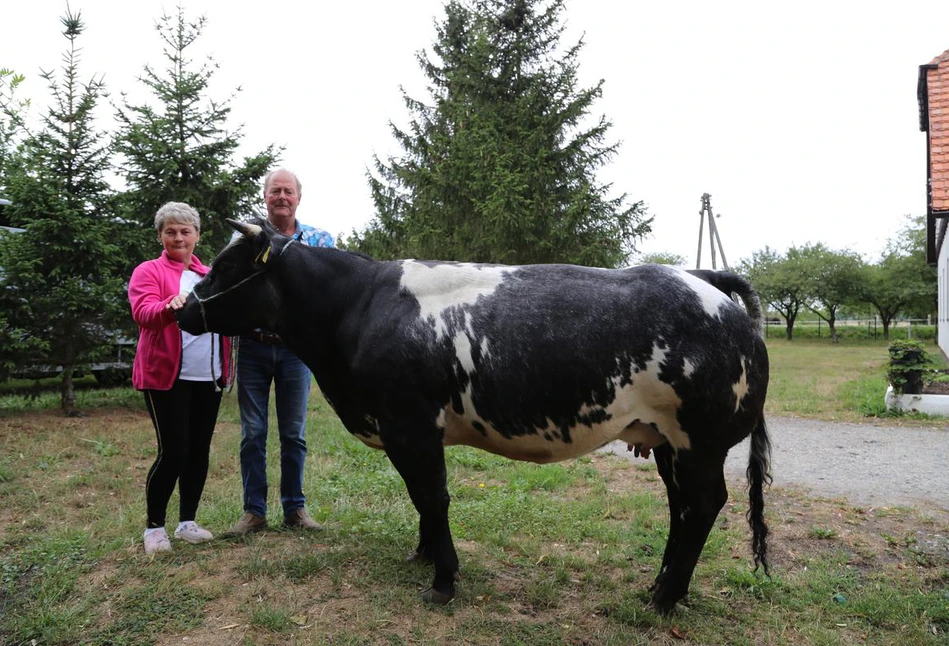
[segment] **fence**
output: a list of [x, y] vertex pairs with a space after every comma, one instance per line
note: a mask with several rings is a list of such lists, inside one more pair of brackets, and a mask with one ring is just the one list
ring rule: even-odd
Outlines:
[[[839, 339], [883, 339], [883, 326], [877, 318], [871, 319], [847, 319], [835, 321], [835, 326]], [[936, 326], [931, 319], [902, 319], [889, 324], [889, 340], [914, 338], [925, 340], [936, 340]], [[799, 320], [794, 323], [793, 338], [830, 338], [830, 329], [825, 320]], [[771, 338], [786, 338], [786, 324], [783, 318], [768, 318], [765, 327], [765, 336]]]

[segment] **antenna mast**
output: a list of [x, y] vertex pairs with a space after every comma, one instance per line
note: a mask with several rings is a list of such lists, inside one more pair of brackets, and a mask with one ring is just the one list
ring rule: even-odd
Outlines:
[[716, 262], [716, 245], [721, 256], [724, 269], [729, 269], [715, 221], [711, 205], [710, 194], [704, 193], [701, 198], [702, 206], [700, 212], [700, 225], [697, 254], [696, 269], [701, 269], [702, 244], [706, 218], [707, 217], [709, 232], [709, 239], [712, 268], [713, 270], [717, 269]]

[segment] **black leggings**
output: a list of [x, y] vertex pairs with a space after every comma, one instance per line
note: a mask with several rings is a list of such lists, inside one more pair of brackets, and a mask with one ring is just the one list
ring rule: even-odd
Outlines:
[[144, 390], [146, 405], [156, 431], [158, 450], [156, 458], [148, 473], [146, 484], [147, 528], [164, 527], [167, 506], [177, 481], [180, 495], [179, 522], [194, 520], [208, 472], [210, 444], [223, 392], [215, 389], [215, 382], [205, 382], [176, 380], [168, 391]]

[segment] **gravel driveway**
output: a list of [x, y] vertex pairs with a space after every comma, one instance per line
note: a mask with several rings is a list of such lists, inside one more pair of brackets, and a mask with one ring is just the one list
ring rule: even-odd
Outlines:
[[[821, 497], [843, 497], [859, 505], [884, 506], [915, 506], [949, 513], [949, 426], [937, 429], [831, 422], [790, 417], [772, 417], [767, 420], [773, 449], [772, 462], [774, 486], [795, 488]], [[726, 464], [726, 476], [732, 481], [743, 480], [748, 457], [748, 440], [731, 449]], [[640, 460], [627, 451], [624, 443], [616, 442], [605, 448], [636, 462]], [[735, 485], [730, 485], [731, 497], [738, 495]]]

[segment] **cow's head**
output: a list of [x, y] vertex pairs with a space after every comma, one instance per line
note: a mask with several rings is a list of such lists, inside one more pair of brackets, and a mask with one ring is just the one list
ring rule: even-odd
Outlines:
[[183, 308], [177, 311], [176, 316], [180, 329], [193, 334], [200, 334], [208, 331], [230, 336], [248, 333], [257, 328], [279, 331], [279, 294], [275, 287], [273, 267], [290, 241], [287, 237], [277, 234], [265, 220], [255, 219], [249, 223], [228, 219], [227, 223], [240, 233], [215, 259], [208, 275], [194, 287]]

